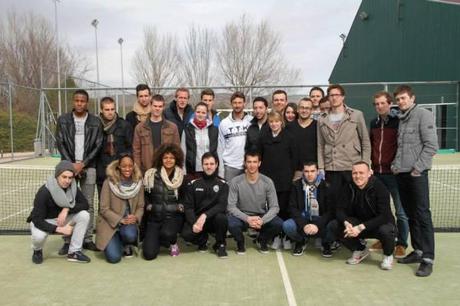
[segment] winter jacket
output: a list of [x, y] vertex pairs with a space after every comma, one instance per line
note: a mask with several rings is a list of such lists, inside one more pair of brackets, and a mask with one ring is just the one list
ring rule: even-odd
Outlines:
[[348, 107], [346, 107], [343, 119], [339, 129], [336, 131], [333, 127], [328, 114], [321, 115], [318, 124], [318, 167], [327, 171], [351, 171], [353, 163], [363, 160], [370, 164], [371, 147], [365, 121], [362, 112]]
[[[132, 199], [124, 200], [116, 196], [111, 190], [109, 184], [110, 177], [112, 179], [114, 184], [119, 184], [120, 181], [113, 180], [115, 177], [116, 167], [119, 167], [117, 162], [110, 165], [107, 169], [108, 177], [104, 182], [101, 192], [100, 201], [100, 211], [97, 218], [96, 231], [96, 245], [99, 250], [104, 250], [116, 232], [120, 224], [120, 222], [124, 217], [127, 206], [129, 204], [129, 211], [137, 217], [138, 225], [142, 218], [144, 210], [144, 188], [142, 186], [138, 193]], [[135, 176], [142, 178], [141, 173], [135, 173]]]
[[225, 180], [215, 176], [213, 177], [206, 177], [191, 181], [188, 185], [184, 200], [185, 215], [186, 221], [190, 224], [194, 224], [201, 214], [206, 214], [207, 218], [211, 218], [220, 213], [226, 213], [228, 194], [229, 188]]
[[[58, 217], [63, 208], [57, 205], [53, 199], [46, 185], [42, 185], [39, 189], [35, 196], [33, 207], [32, 211], [27, 219], [27, 222], [33, 222], [34, 226], [43, 231], [51, 234], [56, 232], [57, 226], [47, 222], [46, 219], [53, 219]], [[82, 192], [77, 187], [77, 192], [75, 200], [75, 206], [68, 211], [68, 215], [75, 214], [83, 210], [88, 210], [89, 208], [88, 202]]]
[[[149, 123], [148, 118], [145, 122], [137, 125], [134, 133], [133, 146], [133, 154], [135, 163], [140, 167], [142, 172], [145, 173], [146, 170], [152, 168], [153, 164], [154, 153], [159, 148], [154, 148], [152, 140], [152, 132]], [[163, 119], [161, 129], [161, 144], [168, 143], [173, 143], [180, 146], [180, 138], [177, 129], [176, 125], [171, 122], [167, 120]]]
[[301, 215], [305, 210], [305, 196], [302, 179], [299, 179], [294, 181], [291, 190], [289, 204], [289, 211], [290, 217], [294, 219], [298, 230], [302, 233], [304, 226], [308, 223], [312, 223], [316, 225], [320, 231], [324, 230], [328, 222], [334, 218], [335, 213], [333, 196], [330, 193], [328, 184], [324, 181], [322, 181], [317, 188], [317, 199], [319, 206], [319, 218], [311, 222], [307, 222], [306, 218]]
[[298, 163], [297, 150], [295, 141], [290, 132], [284, 129], [274, 138], [271, 131], [269, 129], [261, 134], [259, 142], [260, 144], [259, 149], [262, 159], [260, 170], [261, 173], [269, 177], [273, 180], [277, 192], [290, 191], [295, 170]]
[[132, 132], [130, 124], [122, 118], [118, 117], [112, 128], [110, 132], [114, 137], [114, 148], [115, 154], [111, 155], [106, 151], [108, 136], [107, 132], [104, 131], [103, 136], [104, 134], [102, 148], [99, 152], [97, 159], [97, 164], [96, 168], [97, 180], [96, 179], [97, 184], [101, 184], [104, 182], [106, 175], [105, 175], [107, 166], [114, 160], [118, 159], [122, 153], [132, 153], [132, 138], [133, 132]]
[[161, 178], [159, 171], [156, 171], [154, 178], [154, 187], [149, 191], [145, 191], [145, 202], [144, 217], [148, 223], [149, 221], [162, 222], [166, 219], [168, 219], [178, 214], [182, 214], [181, 207], [183, 208], [183, 201], [185, 185], [184, 182], [178, 189], [178, 197], [176, 197], [174, 190], [167, 187]]
[[237, 169], [243, 169], [244, 159], [244, 148], [246, 141], [246, 136], [248, 128], [253, 117], [245, 113], [242, 120], [235, 120], [233, 117], [233, 113], [231, 113], [223, 120], [219, 126], [218, 152], [219, 160], [219, 176], [224, 177], [224, 166], [228, 166]]
[[[86, 168], [94, 168], [96, 165], [96, 159], [102, 147], [103, 139], [103, 129], [102, 124], [99, 118], [89, 113], [85, 123], [84, 134], [84, 148], [83, 161], [82, 161]], [[56, 139], [56, 144], [61, 155], [61, 159], [70, 161], [74, 163], [76, 162], [75, 157], [75, 136], [76, 130], [74, 121], [73, 110], [72, 112], [64, 114], [59, 117], [57, 122]]]
[[179, 136], [182, 137], [182, 134], [184, 129], [186, 125], [190, 120], [193, 110], [191, 106], [187, 104], [184, 111], [183, 118], [180, 117], [178, 113], [177, 107], [177, 103], [174, 99], [164, 111], [164, 118], [170, 121], [176, 125], [179, 133]]
[[392, 169], [398, 172], [410, 172], [414, 169], [420, 172], [431, 169], [433, 156], [435, 155], [438, 148], [438, 143], [433, 114], [429, 111], [415, 105], [405, 112], [399, 115], [400, 120], [398, 134], [398, 146], [395, 159], [392, 164]]
[[382, 182], [372, 175], [367, 184], [363, 189], [359, 189], [353, 182], [343, 187], [343, 192], [338, 197], [336, 213], [337, 218], [342, 225], [344, 221], [348, 221], [354, 225], [358, 225], [352, 223], [352, 219], [358, 219], [360, 223], [363, 223], [366, 228], [366, 230], [371, 231], [378, 229], [381, 225], [389, 223], [395, 223], [391, 210], [390, 203], [390, 193]]
[[183, 136], [181, 140], [181, 147], [184, 153], [185, 165], [186, 174], [194, 173], [198, 171], [202, 171], [201, 160], [202, 155], [207, 152], [210, 152], [217, 156], [218, 135], [218, 128], [214, 126], [212, 122], [209, 120], [206, 127], [202, 129], [197, 128], [193, 122], [188, 123], [185, 128]]
[[268, 121], [269, 120], [266, 120], [259, 130], [258, 120], [255, 116], [251, 121], [250, 123], [251, 123], [247, 131], [245, 147], [245, 152], [252, 151], [257, 151], [259, 148], [259, 142], [260, 136], [265, 130], [265, 132], [269, 130]]
[[391, 174], [391, 164], [396, 154], [397, 146], [397, 137], [399, 122], [397, 115], [390, 113], [385, 119], [379, 116], [370, 122], [370, 139], [372, 151], [371, 154], [372, 168], [374, 173], [385, 174]]

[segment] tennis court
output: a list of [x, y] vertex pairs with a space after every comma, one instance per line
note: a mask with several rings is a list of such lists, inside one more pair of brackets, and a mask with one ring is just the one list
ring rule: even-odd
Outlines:
[[[330, 260], [320, 256], [320, 251], [309, 244], [305, 255], [298, 257], [292, 256], [290, 251], [271, 251], [266, 255], [260, 254], [247, 238], [247, 254], [242, 256], [236, 254], [234, 242], [228, 238], [229, 258], [220, 260], [212, 253], [199, 254], [194, 246], [187, 246], [181, 243], [181, 255], [176, 258], [170, 257], [167, 250], [163, 249], [158, 259], [151, 262], [144, 261], [139, 255], [115, 265], [106, 263], [101, 253], [87, 252], [93, 261], [89, 264], [73, 264], [56, 254], [62, 242], [59, 236], [50, 236], [44, 250], [44, 264], [35, 266], [31, 261], [30, 235], [1, 235], [0, 269], [1, 305], [246, 305], [317, 305], [330, 304], [353, 305], [457, 305], [460, 298], [460, 264], [456, 255], [460, 253], [459, 233], [436, 232], [436, 261], [433, 274], [427, 278], [414, 277], [416, 266], [396, 264], [391, 272], [379, 270], [382, 253], [374, 252], [361, 265], [351, 266], [344, 263], [351, 253], [342, 247]], [[31, 208], [35, 191], [53, 171], [52, 166], [59, 161], [55, 158], [29, 160], [1, 166], [0, 190], [1, 204], [0, 229], [13, 228], [20, 230], [27, 229], [25, 221]], [[455, 165], [460, 159], [458, 154], [451, 154], [447, 163], [442, 155], [436, 157], [436, 167], [430, 173], [432, 208], [435, 226], [458, 229], [460, 221], [458, 202], [460, 194], [460, 165]]]

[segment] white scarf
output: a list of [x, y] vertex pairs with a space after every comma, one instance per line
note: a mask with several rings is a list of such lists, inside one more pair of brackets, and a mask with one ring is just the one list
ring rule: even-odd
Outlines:
[[112, 192], [119, 198], [125, 200], [131, 199], [135, 197], [138, 193], [142, 185], [142, 179], [137, 182], [132, 182], [131, 185], [127, 186], [121, 184], [121, 183], [116, 184], [112, 183], [109, 179], [109, 186]]
[[[176, 198], [178, 198], [178, 189], [182, 184], [184, 176], [183, 174], [183, 170], [177, 166], [175, 166], [174, 177], [170, 180], [167, 173], [165, 168], [161, 166], [160, 175], [161, 179], [166, 185], [170, 189], [174, 190]], [[154, 186], [154, 177], [157, 170], [156, 168], [152, 168], [147, 170], [144, 176], [143, 182], [146, 190], [150, 192]]]

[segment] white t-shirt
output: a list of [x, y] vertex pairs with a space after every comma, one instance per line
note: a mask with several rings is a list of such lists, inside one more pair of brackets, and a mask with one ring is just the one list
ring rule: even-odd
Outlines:
[[73, 116], [74, 120], [75, 128], [75, 161], [83, 161], [84, 152], [85, 132], [84, 134], [85, 128], [85, 123], [87, 119], [88, 115], [88, 113], [83, 117], [79, 117]]

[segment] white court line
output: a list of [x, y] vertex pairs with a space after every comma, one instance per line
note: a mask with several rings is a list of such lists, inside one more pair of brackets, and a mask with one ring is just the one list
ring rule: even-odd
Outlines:
[[15, 213], [8, 216], [0, 219], [0, 223], [1, 222], [15, 216], [23, 213], [31, 209], [33, 207], [28, 207], [30, 208], [27, 208]]
[[12, 190], [2, 193], [0, 193], [0, 197], [1, 197], [8, 194], [17, 192], [18, 191], [28, 188], [30, 188], [30, 186], [26, 186]]
[[296, 300], [294, 294], [288, 274], [282, 254], [280, 250], [276, 250], [276, 253], [279, 266], [284, 286], [288, 301], [288, 305], [291, 306], [297, 306]]
[[460, 188], [458, 188], [451, 186], [452, 185], [442, 183], [435, 180], [433, 180], [433, 183], [435, 183], [446, 187], [457, 191], [460, 191]]

